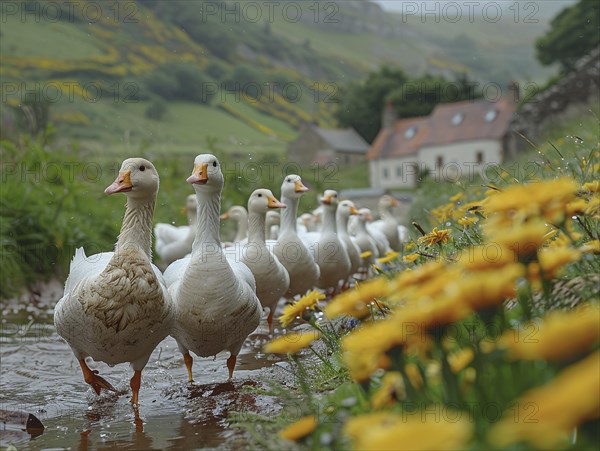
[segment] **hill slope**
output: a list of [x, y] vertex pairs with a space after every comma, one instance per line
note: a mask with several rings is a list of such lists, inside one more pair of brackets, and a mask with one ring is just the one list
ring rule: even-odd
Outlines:
[[26, 91], [50, 103], [50, 119], [58, 127], [60, 139], [79, 141], [83, 148], [149, 148], [191, 151], [205, 144], [207, 137], [215, 138], [228, 151], [281, 152], [303, 121], [316, 121], [326, 126], [333, 126], [332, 114], [340, 87], [382, 64], [400, 65], [412, 74], [439, 73], [451, 77], [457, 72], [468, 72], [475, 80], [504, 83], [508, 80], [544, 79], [550, 71], [532, 60], [534, 38], [541, 34], [549, 19], [541, 17], [535, 25], [507, 20], [493, 25], [476, 16], [474, 23], [416, 20], [383, 11], [379, 5], [366, 1], [324, 2], [211, 2], [158, 0], [119, 3], [100, 1], [11, 3], [11, 8], [3, 8], [0, 44], [3, 112], [24, 102]]

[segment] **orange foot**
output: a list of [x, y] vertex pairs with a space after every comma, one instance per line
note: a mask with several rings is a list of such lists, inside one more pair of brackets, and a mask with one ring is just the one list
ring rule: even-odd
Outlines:
[[116, 389], [106, 380], [102, 377], [98, 375], [98, 370], [91, 371], [86, 363], [84, 359], [80, 359], [79, 361], [83, 374], [85, 382], [91, 385], [98, 396], [101, 392], [101, 389], [103, 389], [111, 391], [116, 392]]

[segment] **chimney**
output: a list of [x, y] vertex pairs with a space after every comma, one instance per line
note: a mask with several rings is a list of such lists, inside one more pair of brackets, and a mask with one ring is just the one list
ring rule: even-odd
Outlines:
[[505, 97], [507, 101], [511, 103], [516, 104], [521, 100], [520, 95], [520, 91], [519, 84], [518, 82], [513, 80], [508, 83], [507, 88], [507, 94]]
[[396, 110], [392, 101], [387, 101], [384, 107], [382, 114], [382, 129], [388, 128], [392, 128], [397, 120]]

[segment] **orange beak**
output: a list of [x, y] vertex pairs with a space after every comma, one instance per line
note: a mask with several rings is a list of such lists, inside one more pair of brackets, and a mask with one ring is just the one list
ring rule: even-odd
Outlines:
[[329, 195], [320, 199], [322, 203], [327, 205], [331, 205], [333, 198], [331, 195]]
[[195, 165], [192, 174], [186, 181], [191, 184], [206, 184], [208, 181], [208, 172], [207, 174], [208, 163], [204, 163], [201, 165]]
[[299, 180], [296, 180], [298, 181], [295, 181], [295, 192], [305, 192], [310, 190]]
[[391, 205], [394, 206], [399, 206], [400, 204], [400, 203], [396, 198], [392, 198], [392, 200]]
[[106, 188], [104, 192], [109, 195], [120, 192], [127, 192], [131, 191], [133, 186], [131, 180], [131, 171], [127, 170], [126, 172], [120, 173], [114, 182]]
[[268, 196], [268, 207], [271, 208], [286, 208], [286, 205], [281, 202], [274, 197], [270, 196]]
[[229, 218], [230, 217], [228, 212], [221, 214], [219, 218], [221, 219], [219, 220], [228, 220]]
[[373, 216], [371, 214], [367, 214], [366, 213], [365, 218], [367, 221], [371, 221], [373, 220]]
[[350, 215], [358, 215], [359, 213], [359, 211], [354, 207], [350, 207]]

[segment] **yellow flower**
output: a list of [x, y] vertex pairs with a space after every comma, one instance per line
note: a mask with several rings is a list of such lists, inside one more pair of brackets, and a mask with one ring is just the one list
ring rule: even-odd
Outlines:
[[393, 405], [406, 397], [403, 378], [400, 372], [391, 371], [386, 373], [382, 378], [381, 385], [371, 397], [371, 404], [374, 409], [379, 409]]
[[460, 219], [459, 218], [457, 222], [461, 225], [465, 227], [469, 227], [473, 225], [478, 222], [479, 218], [475, 217], [464, 217]]
[[579, 198], [569, 202], [566, 206], [566, 212], [568, 216], [578, 215], [579, 214], [583, 214], [588, 206], [588, 202], [584, 199]]
[[545, 242], [545, 236], [548, 232], [548, 227], [543, 222], [537, 221], [533, 221], [527, 223], [506, 229], [504, 228], [493, 230], [490, 236], [490, 241], [502, 247], [511, 249], [516, 254], [520, 256], [527, 256], [535, 253], [539, 247]]
[[449, 355], [447, 359], [450, 366], [452, 372], [457, 373], [463, 369], [472, 361], [474, 357], [474, 353], [472, 348], [464, 348], [464, 349]]
[[599, 193], [600, 191], [600, 180], [594, 180], [596, 181], [586, 183], [582, 186], [582, 190], [595, 193]]
[[556, 278], [559, 269], [568, 264], [579, 260], [582, 254], [581, 249], [576, 249], [564, 247], [553, 247], [553, 248], [541, 250], [538, 255], [539, 264], [545, 278], [548, 279]]
[[388, 368], [390, 361], [384, 354], [393, 347], [402, 344], [405, 340], [397, 325], [387, 319], [365, 324], [341, 339], [343, 359], [350, 374], [356, 381], [363, 381], [369, 379], [373, 372], [379, 368]]
[[413, 254], [409, 254], [403, 257], [403, 261], [408, 263], [413, 262], [419, 257], [419, 254], [415, 253], [411, 253]]
[[362, 259], [366, 259], [372, 256], [372, 252], [370, 251], [365, 251], [360, 254], [360, 258]]
[[593, 197], [595, 198], [591, 199], [584, 213], [587, 215], [596, 219], [598, 219], [598, 218], [600, 214], [600, 197]]
[[573, 180], [566, 177], [554, 180], [537, 181], [526, 185], [516, 185], [508, 187], [505, 190], [487, 198], [484, 207], [488, 213], [510, 213], [514, 211], [519, 211], [529, 217], [543, 215], [546, 219], [558, 222], [566, 204], [573, 198], [578, 188], [577, 183]]
[[456, 202], [461, 199], [464, 195], [464, 193], [460, 192], [450, 197], [449, 200], [452, 202]]
[[264, 346], [264, 351], [269, 353], [290, 354], [294, 354], [310, 345], [314, 341], [320, 337], [320, 333], [316, 331], [309, 332], [289, 333], [271, 341]]
[[566, 312], [553, 312], [544, 317], [540, 323], [531, 323], [525, 328], [518, 330], [510, 330], [504, 333], [498, 341], [498, 347], [507, 351], [509, 358], [527, 360], [542, 360], [561, 361], [571, 359], [590, 349], [600, 338], [600, 309], [596, 306], [585, 305], [572, 311]]
[[590, 253], [599, 254], [600, 252], [600, 241], [598, 240], [593, 240], [583, 244], [580, 249], [583, 253]]
[[[444, 409], [445, 415], [427, 415], [423, 412], [416, 412], [410, 415], [391, 414], [383, 415], [379, 413], [362, 415], [349, 419], [344, 428], [344, 432], [353, 439], [354, 449], [369, 451], [374, 450], [380, 451], [393, 450], [429, 451], [434, 450], [458, 450], [466, 448], [472, 436], [473, 428], [465, 413]], [[433, 406], [429, 409], [442, 409], [442, 406]]]
[[[544, 386], [533, 389], [517, 400], [514, 407], [508, 409], [500, 421], [494, 425], [489, 435], [489, 441], [493, 446], [505, 448], [513, 444], [525, 441], [535, 448], [544, 449], [568, 446], [568, 438], [575, 427], [588, 420], [598, 418], [600, 412], [600, 350], [564, 370], [555, 378]], [[561, 337], [566, 341], [569, 337]]]
[[383, 264], [388, 263], [393, 260], [394, 260], [400, 255], [398, 252], [392, 251], [388, 251], [387, 253], [386, 251], [386, 256], [378, 259], [378, 263]]
[[463, 304], [471, 309], [475, 310], [495, 306], [504, 301], [507, 297], [511, 297], [515, 295], [515, 283], [518, 278], [525, 275], [525, 267], [517, 263], [513, 263], [498, 269], [483, 270], [474, 273], [466, 277], [460, 278], [454, 282], [454, 284], [448, 287], [448, 294], [454, 300], [454, 304]]
[[291, 424], [284, 429], [279, 432], [279, 436], [284, 439], [294, 441], [298, 441], [312, 433], [316, 429], [317, 425], [317, 420], [315, 416], [309, 415], [311, 416], [306, 416]]
[[357, 285], [352, 289], [342, 293], [337, 296], [325, 307], [324, 312], [327, 317], [332, 319], [341, 315], [346, 314], [355, 316], [359, 315], [363, 317], [365, 306], [377, 298], [386, 296], [393, 287], [386, 277], [379, 277]]
[[446, 222], [452, 215], [453, 210], [456, 208], [454, 203], [450, 203], [445, 205], [440, 206], [432, 210], [431, 213], [440, 223]]
[[418, 243], [421, 244], [425, 243], [427, 246], [431, 246], [437, 243], [441, 243], [443, 244], [447, 243], [450, 239], [450, 234], [449, 236], [450, 230], [448, 229], [443, 229], [438, 231], [437, 226], [428, 234], [418, 239]]
[[411, 384], [416, 390], [420, 390], [424, 386], [424, 382], [420, 371], [418, 367], [415, 363], [410, 362], [405, 365], [405, 371]]
[[319, 291], [313, 290], [291, 305], [286, 306], [283, 313], [279, 318], [282, 327], [286, 327], [294, 321], [297, 316], [302, 317], [306, 310], [314, 310], [318, 305], [319, 300], [325, 299], [325, 295]]
[[405, 251], [410, 251], [414, 249], [415, 247], [415, 243], [411, 241], [407, 245], [406, 243], [405, 248], [404, 246]]
[[474, 271], [501, 267], [518, 261], [513, 251], [508, 248], [499, 246], [497, 243], [487, 243], [480, 246], [472, 246], [463, 250], [462, 254], [458, 257], [457, 265], [462, 268]]

